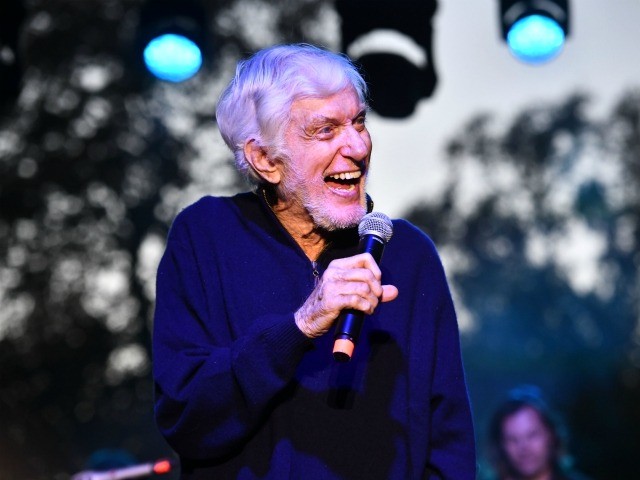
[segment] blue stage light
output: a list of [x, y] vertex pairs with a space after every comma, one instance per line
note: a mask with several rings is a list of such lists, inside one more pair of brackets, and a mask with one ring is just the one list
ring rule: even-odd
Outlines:
[[514, 23], [507, 34], [507, 43], [513, 55], [517, 58], [527, 63], [538, 64], [546, 62], [552, 59], [558, 55], [562, 49], [565, 41], [565, 34], [563, 28], [553, 19], [543, 15], [534, 14], [522, 18]]
[[200, 70], [202, 63], [202, 53], [198, 45], [189, 39], [183, 36], [169, 33], [160, 36], [150, 41], [144, 49], [144, 61], [149, 71], [158, 78], [172, 82], [182, 82], [194, 76]]

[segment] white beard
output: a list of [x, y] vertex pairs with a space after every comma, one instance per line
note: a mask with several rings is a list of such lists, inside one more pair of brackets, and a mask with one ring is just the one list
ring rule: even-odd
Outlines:
[[[327, 209], [325, 202], [321, 197], [311, 196], [308, 188], [309, 180], [302, 178], [302, 174], [294, 168], [291, 168], [291, 162], [285, 159], [283, 161], [286, 167], [284, 172], [284, 176], [279, 186], [279, 194], [287, 202], [295, 201], [303, 207], [311, 218], [315, 226], [327, 231], [331, 231], [354, 227], [358, 225], [362, 218], [366, 213], [366, 197], [363, 190], [361, 201], [357, 207], [351, 207], [347, 213], [339, 216]], [[324, 183], [323, 178], [318, 181]]]

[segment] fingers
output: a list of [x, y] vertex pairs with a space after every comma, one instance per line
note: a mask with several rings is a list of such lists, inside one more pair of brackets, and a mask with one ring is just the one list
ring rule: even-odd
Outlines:
[[326, 287], [328, 294], [335, 295], [348, 295], [352, 294], [366, 297], [371, 295], [376, 298], [380, 297], [384, 293], [379, 279], [369, 270], [365, 268], [358, 268], [349, 270], [339, 269], [328, 269], [323, 276], [323, 281]]
[[297, 326], [308, 336], [313, 337], [321, 335], [329, 329], [342, 310], [347, 309], [352, 309], [361, 311], [368, 315], [372, 314], [379, 303], [394, 300], [399, 293], [395, 286], [381, 284], [381, 271], [369, 253], [332, 261], [327, 268], [315, 289], [295, 315]]
[[329, 271], [332, 267], [342, 269], [368, 269], [379, 282], [381, 278], [381, 271], [378, 265], [369, 253], [363, 253], [350, 257], [333, 260], [329, 265], [327, 271]]
[[366, 253], [336, 260], [330, 263], [322, 278], [326, 293], [329, 297], [328, 302], [336, 302], [330, 306], [339, 311], [345, 308], [351, 308], [362, 311], [368, 314], [372, 313], [380, 301], [389, 301], [397, 296], [397, 289], [391, 285], [385, 290], [381, 283], [381, 271], [371, 255]]

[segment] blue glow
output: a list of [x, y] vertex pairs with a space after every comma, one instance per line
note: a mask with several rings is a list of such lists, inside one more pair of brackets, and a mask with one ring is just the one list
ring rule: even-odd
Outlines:
[[562, 49], [565, 40], [565, 36], [564, 32], [558, 23], [551, 18], [541, 15], [531, 15], [521, 19], [514, 23], [507, 35], [507, 42], [510, 49], [514, 56], [525, 62], [534, 64], [543, 63], [550, 60], [558, 55]]
[[175, 82], [181, 82], [190, 78], [198, 72], [202, 64], [202, 54], [199, 48], [195, 43], [183, 36], [172, 34], [164, 34], [150, 41], [144, 50], [144, 60], [146, 65], [150, 72], [160, 79]]

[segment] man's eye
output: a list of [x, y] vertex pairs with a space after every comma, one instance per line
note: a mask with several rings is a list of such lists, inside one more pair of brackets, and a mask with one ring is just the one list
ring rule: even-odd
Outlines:
[[364, 116], [360, 116], [355, 119], [353, 123], [354, 127], [360, 131], [361, 131], [364, 129], [366, 121], [365, 123], [365, 119], [366, 120]]
[[334, 127], [329, 125], [328, 125], [318, 129], [316, 133], [321, 136], [326, 136], [331, 135], [334, 131]]

